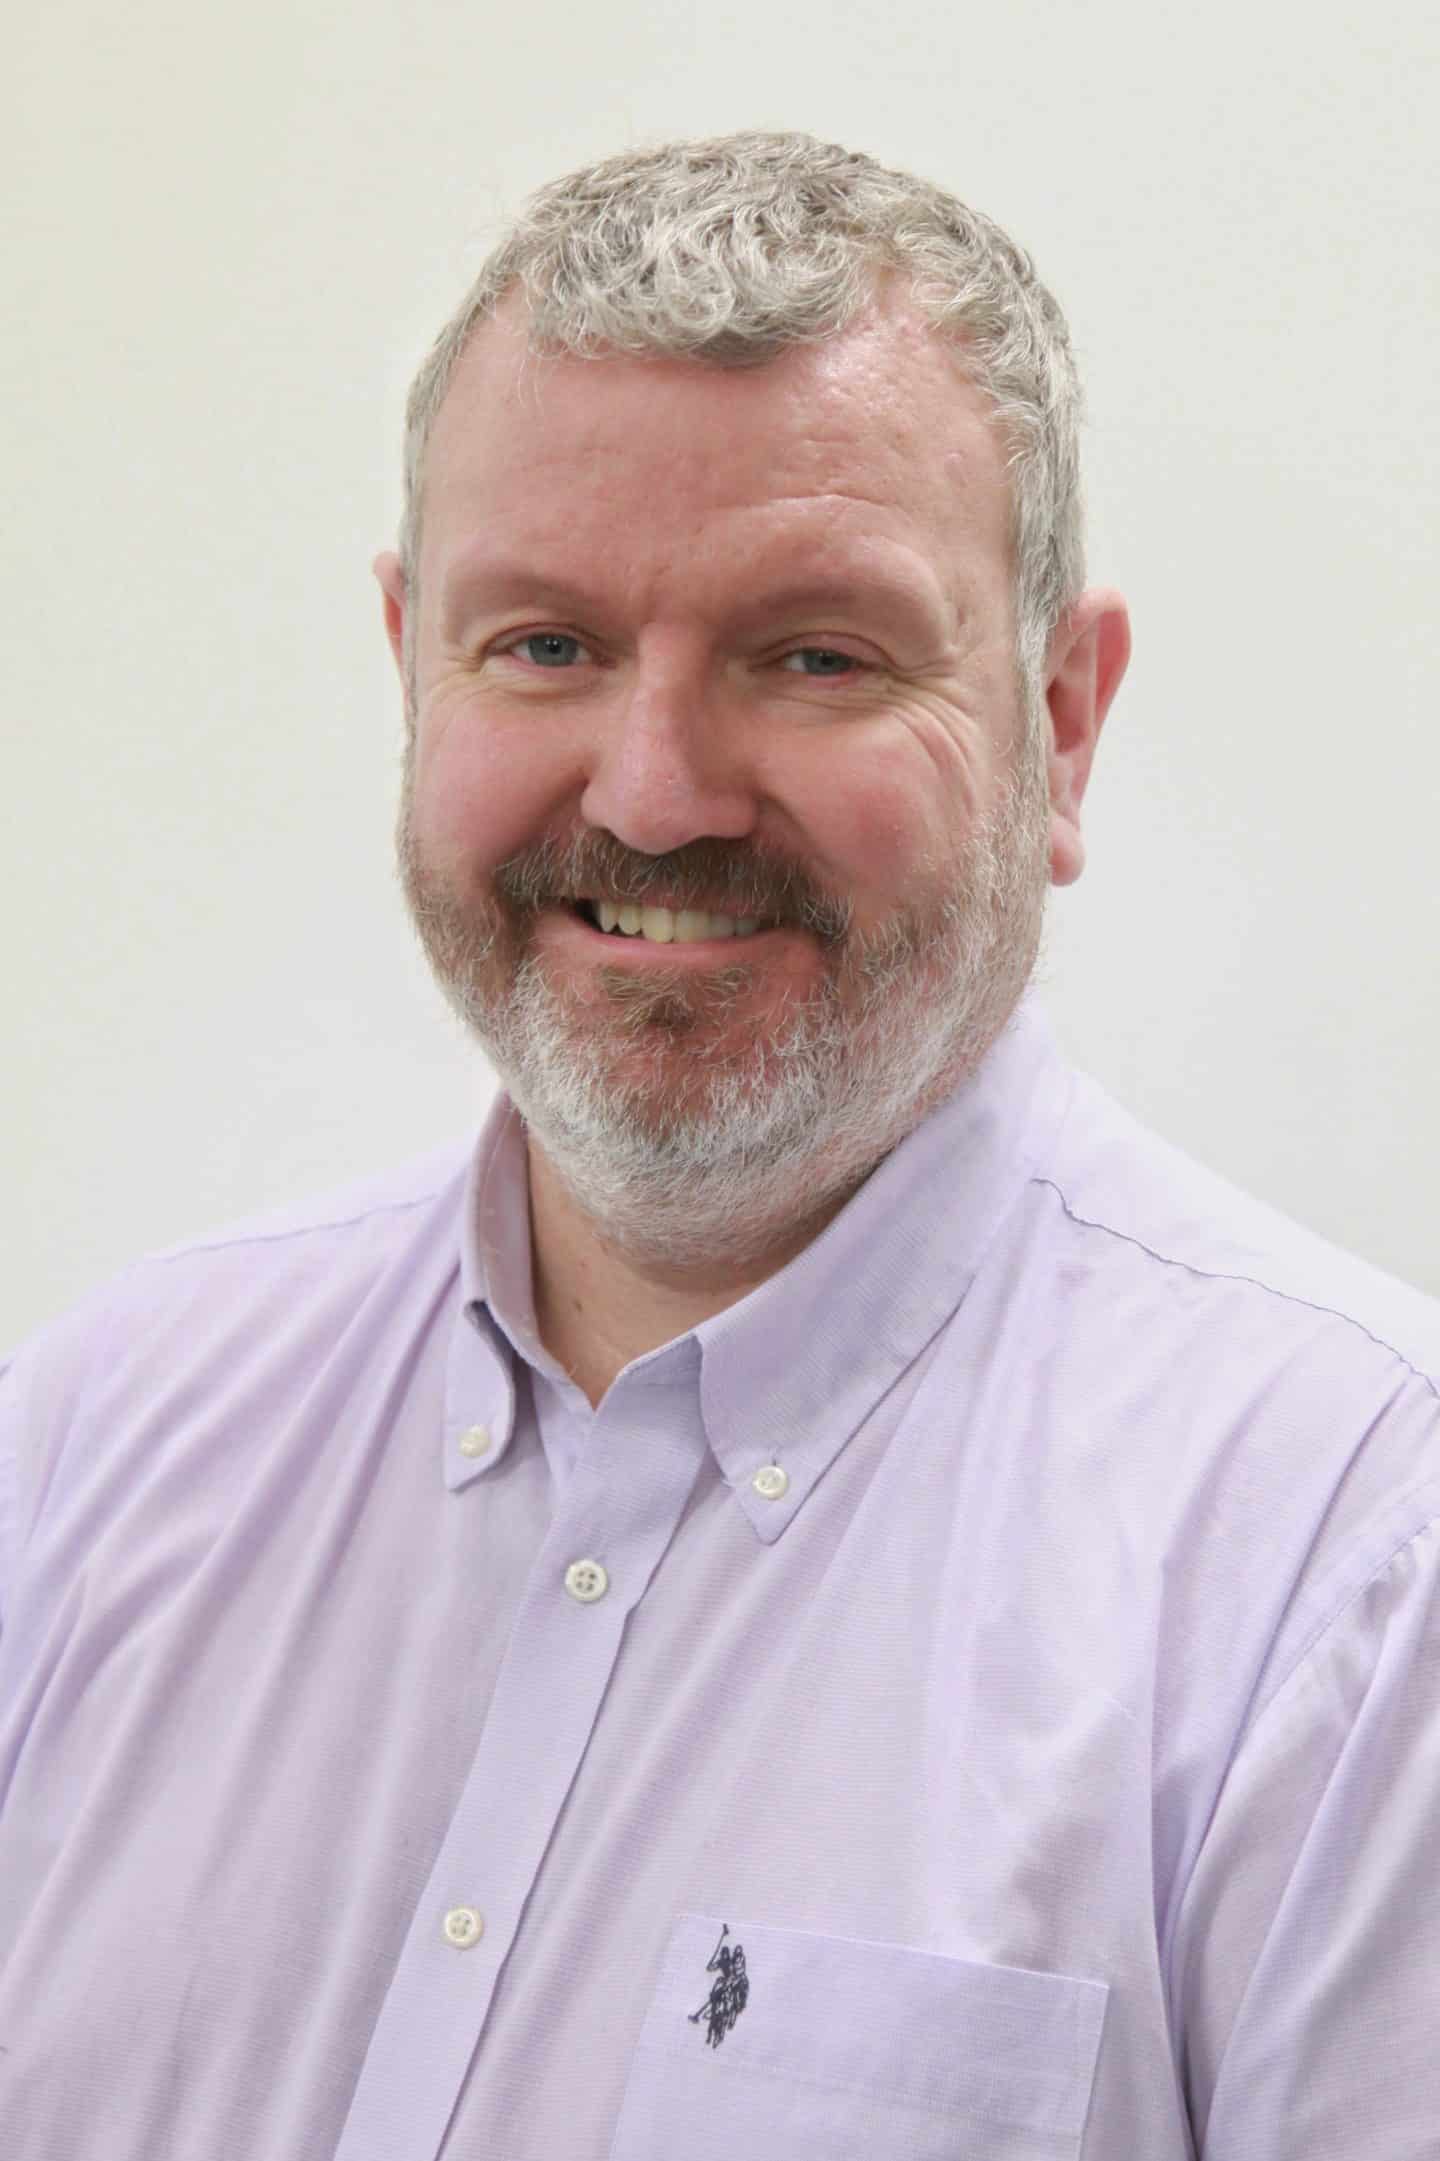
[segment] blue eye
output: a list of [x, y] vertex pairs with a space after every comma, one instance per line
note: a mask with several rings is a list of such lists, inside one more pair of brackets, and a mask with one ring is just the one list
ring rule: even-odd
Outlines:
[[782, 665], [794, 660], [838, 663], [838, 666], [803, 667], [799, 672], [822, 679], [835, 677], [843, 673], [858, 670], [862, 664], [852, 655], [832, 649], [815, 647], [797, 648], [785, 656]]
[[510, 650], [525, 652], [535, 665], [545, 668], [562, 668], [569, 664], [570, 649], [577, 653], [585, 651], [579, 640], [569, 635], [556, 633], [528, 634]]

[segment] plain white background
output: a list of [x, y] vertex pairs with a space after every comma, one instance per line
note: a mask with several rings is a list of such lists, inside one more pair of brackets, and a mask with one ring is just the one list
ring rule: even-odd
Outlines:
[[666, 0], [645, 10], [368, 0], [253, 0], [243, 9], [50, 3], [9, 25], [2, 113], [10, 220], [4, 394], [6, 1096], [0, 1341], [19, 1337], [137, 1251], [409, 1157], [473, 1128], [494, 1083], [429, 983], [391, 871], [401, 716], [368, 560], [395, 532], [404, 388], [511, 207], [544, 179], [632, 143], [753, 126], [799, 127], [925, 173], [998, 218], [1029, 248], [1070, 316], [1090, 398], [1091, 575], [1128, 592], [1137, 645], [1091, 788], [1089, 872], [1052, 906], [1048, 1004], [1069, 1052], [1171, 1139], [1338, 1242], [1440, 1293], [1433, 1079], [1440, 1043], [1435, 894], [1437, 595], [1437, 33], [1431, 7], [1234, 4], [832, 6], [829, 0]]

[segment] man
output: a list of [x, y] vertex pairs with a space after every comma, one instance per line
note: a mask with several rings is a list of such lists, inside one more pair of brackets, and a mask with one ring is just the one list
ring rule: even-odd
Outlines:
[[506, 1082], [475, 1148], [141, 1262], [17, 1356], [5, 1394], [0, 1756], [0, 2152], [55, 2161], [371, 2161], [989, 2156], [991, 2161], [1411, 2161], [1440, 2150], [1434, 1978], [1440, 1953], [1440, 1487], [1436, 1308], [1288, 1225], [1156, 1142], [1062, 1063], [1027, 992], [1047, 884], [1076, 877], [1090, 760], [1129, 650], [1124, 603], [1082, 580], [1073, 363], [1058, 309], [1006, 237], [939, 191], [807, 137], [747, 135], [611, 160], [538, 196], [437, 345], [411, 396], [402, 547], [376, 564], [407, 707], [402, 877], [430, 962]]

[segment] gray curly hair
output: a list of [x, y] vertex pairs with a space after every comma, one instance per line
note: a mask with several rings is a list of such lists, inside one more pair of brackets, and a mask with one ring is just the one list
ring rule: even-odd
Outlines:
[[829, 339], [858, 317], [886, 272], [901, 273], [924, 320], [954, 346], [958, 366], [991, 400], [1008, 452], [1016, 613], [1016, 664], [1033, 726], [1050, 634], [1084, 580], [1083, 514], [1079, 470], [1081, 393], [1064, 316], [1025, 253], [994, 222], [928, 182], [804, 134], [747, 131], [620, 154], [559, 179], [534, 194], [437, 339], [412, 384], [406, 406], [403, 513], [398, 548], [407, 591], [405, 673], [413, 692], [413, 630], [427, 444], [452, 376], [475, 331], [516, 290], [528, 305], [528, 346], [538, 353], [682, 355], [725, 366], [760, 365], [792, 345]]

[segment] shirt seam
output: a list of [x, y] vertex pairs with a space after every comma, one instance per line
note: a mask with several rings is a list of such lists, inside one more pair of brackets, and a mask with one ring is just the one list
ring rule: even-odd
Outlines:
[[[1175, 1902], [1176, 1915], [1186, 1915], [1198, 1868], [1209, 1841], [1213, 1822], [1231, 1778], [1252, 1744], [1258, 1745], [1257, 1736], [1273, 1710], [1358, 1600], [1393, 1567], [1399, 1557], [1440, 1525], [1440, 1512], [1408, 1528], [1379, 1559], [1341, 1593], [1337, 1603], [1311, 1628], [1292, 1659], [1262, 1701], [1255, 1707], [1240, 1729], [1225, 1766], [1224, 1773], [1209, 1810], [1206, 1826]], [[1172, 2027], [1176, 2026], [1174, 1959], [1176, 1929], [1172, 1929], [1165, 1953], [1165, 1991]]]
[[1238, 1741], [1231, 1762], [1237, 1762], [1274, 1705], [1359, 1599], [1394, 1566], [1399, 1557], [1415, 1544], [1440, 1528], [1440, 1510], [1416, 1524], [1411, 1524], [1361, 1577], [1342, 1592], [1336, 1605], [1312, 1626], [1283, 1672], [1255, 1708]]
[[1037, 1171], [1036, 1182], [1052, 1188], [1068, 1218], [1081, 1227], [1094, 1229], [1140, 1250], [1163, 1266], [1179, 1268], [1200, 1280], [1241, 1283], [1284, 1302], [1339, 1321], [1354, 1329], [1378, 1348], [1385, 1349], [1440, 1401], [1440, 1384], [1427, 1369], [1417, 1366], [1398, 1346], [1381, 1337], [1355, 1316], [1338, 1307], [1326, 1305], [1282, 1288], [1258, 1276], [1216, 1268], [1205, 1268], [1194, 1262], [1162, 1251], [1130, 1232], [1080, 1212], [1051, 1173]]
[[351, 1214], [317, 1217], [305, 1222], [271, 1230], [201, 1233], [175, 1247], [162, 1248], [141, 1257], [133, 1265], [136, 1271], [183, 1260], [197, 1253], [224, 1251], [256, 1244], [276, 1243], [317, 1233], [351, 1228], [377, 1217], [426, 1206], [435, 1200], [453, 1180], [453, 1174], [421, 1192], [394, 1201], [378, 1201]]

